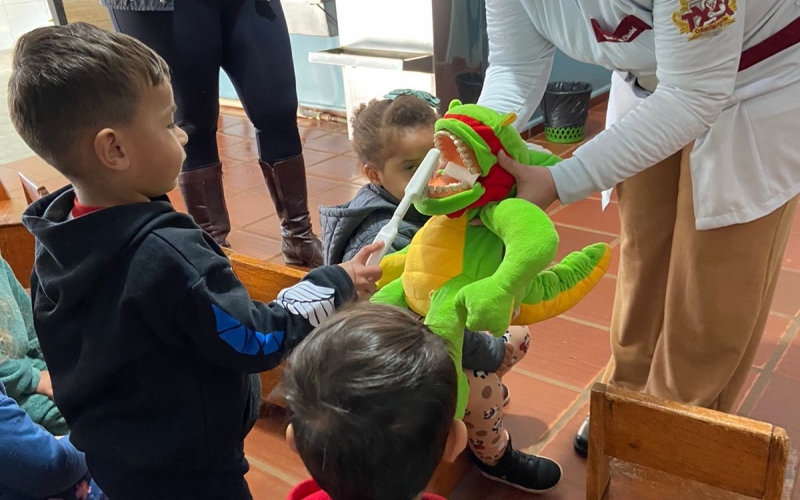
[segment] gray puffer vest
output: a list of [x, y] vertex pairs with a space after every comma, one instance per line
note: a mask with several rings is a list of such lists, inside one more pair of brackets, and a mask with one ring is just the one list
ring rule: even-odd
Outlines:
[[[373, 241], [382, 227], [390, 221], [398, 205], [399, 201], [382, 188], [369, 183], [361, 188], [351, 202], [336, 206], [319, 206], [323, 238], [323, 252], [326, 265], [338, 264], [352, 259], [359, 250]], [[420, 214], [412, 205], [400, 225], [398, 234], [389, 252], [397, 251], [407, 247], [415, 233], [426, 223], [429, 217]]]

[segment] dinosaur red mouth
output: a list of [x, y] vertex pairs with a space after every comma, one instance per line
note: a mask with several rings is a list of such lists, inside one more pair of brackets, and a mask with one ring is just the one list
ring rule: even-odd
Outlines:
[[442, 153], [439, 167], [434, 173], [428, 183], [428, 198], [445, 198], [453, 195], [471, 190], [481, 174], [474, 152], [458, 137], [445, 130], [435, 133], [434, 140], [435, 147]]

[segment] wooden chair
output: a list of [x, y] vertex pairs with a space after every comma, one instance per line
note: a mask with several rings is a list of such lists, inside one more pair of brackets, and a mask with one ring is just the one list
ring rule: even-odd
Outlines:
[[2, 179], [0, 179], [0, 201], [9, 201], [12, 199], [6, 187], [2, 181]]
[[35, 239], [27, 229], [21, 224], [22, 214], [28, 205], [21, 200], [12, 199], [4, 183], [0, 179], [0, 254], [9, 265], [20, 283], [27, 289], [30, 285], [30, 276], [33, 268], [35, 245]]
[[100, 5], [97, 1], [91, 0], [48, 0], [51, 6], [51, 11], [55, 12], [56, 22], [60, 24], [77, 22], [81, 21], [96, 25], [104, 29], [113, 31], [113, 27], [109, 15], [108, 10]]
[[23, 189], [27, 203], [30, 204], [48, 194], [49, 194], [48, 190], [43, 186], [38, 186], [32, 181], [28, 179], [22, 172], [18, 173]]
[[[645, 498], [641, 493], [634, 494], [615, 488], [611, 476], [610, 459], [661, 472], [682, 480], [674, 483], [680, 491], [665, 497], [692, 500], [699, 498], [731, 498], [730, 493], [742, 497], [770, 500], [781, 500], [789, 449], [787, 433], [781, 428], [742, 417], [657, 399], [647, 395], [595, 383], [591, 395], [591, 420], [587, 480], [587, 500], [600, 500], [604, 498]], [[708, 487], [715, 489], [716, 494], [692, 494], [692, 484], [698, 484], [698, 491]], [[632, 482], [642, 481], [642, 475], [633, 474]], [[667, 487], [657, 487], [650, 490], [662, 490]]]
[[[306, 273], [303, 271], [263, 261], [238, 254], [230, 250], [225, 251], [231, 261], [232, 267], [237, 276], [247, 289], [252, 299], [267, 302], [275, 299], [280, 291], [299, 282]], [[467, 473], [471, 466], [468, 456], [465, 451], [454, 463], [441, 463], [428, 486], [428, 490], [443, 496], [448, 496]], [[271, 403], [280, 406], [284, 406], [285, 402], [279, 399], [269, 397], [281, 379], [283, 364], [277, 368], [261, 374], [262, 390], [262, 401]]]

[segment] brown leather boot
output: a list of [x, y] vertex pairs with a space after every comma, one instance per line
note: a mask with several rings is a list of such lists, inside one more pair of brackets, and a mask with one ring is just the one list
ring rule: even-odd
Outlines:
[[178, 183], [189, 213], [198, 225], [210, 235], [221, 246], [230, 248], [226, 238], [230, 231], [230, 221], [224, 194], [222, 180], [222, 165], [218, 163], [209, 167], [182, 172], [179, 176]]
[[281, 224], [282, 250], [286, 264], [316, 267], [323, 265], [321, 242], [313, 233], [309, 214], [307, 189], [304, 160], [302, 154], [295, 157], [271, 165], [264, 162], [259, 162]]

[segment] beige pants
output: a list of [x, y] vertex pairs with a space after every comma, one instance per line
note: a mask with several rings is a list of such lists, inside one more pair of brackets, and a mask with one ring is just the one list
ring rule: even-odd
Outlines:
[[621, 183], [618, 192], [622, 234], [620, 247], [621, 257], [611, 327], [612, 357], [604, 376], [605, 382], [668, 399], [727, 412], [731, 410], [746, 379], [766, 323], [795, 209], [796, 198], [769, 215], [751, 222], [707, 231], [696, 231], [688, 148], [682, 152]]

